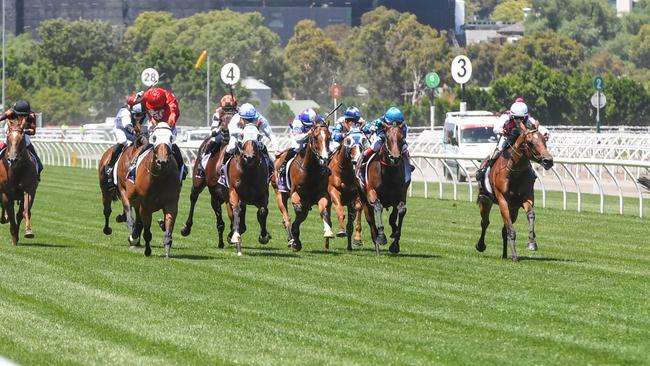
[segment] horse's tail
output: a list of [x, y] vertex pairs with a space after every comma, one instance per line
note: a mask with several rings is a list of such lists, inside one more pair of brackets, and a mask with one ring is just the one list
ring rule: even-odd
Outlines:
[[640, 183], [645, 189], [650, 191], [650, 179], [646, 177], [642, 176], [638, 178], [638, 183]]

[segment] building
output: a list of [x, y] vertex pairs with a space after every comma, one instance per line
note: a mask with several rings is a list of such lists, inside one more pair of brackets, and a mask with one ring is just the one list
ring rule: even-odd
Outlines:
[[483, 42], [490, 42], [502, 44], [515, 42], [522, 38], [524, 34], [524, 26], [523, 22], [514, 23], [502, 22], [491, 22], [486, 21], [482, 22], [473, 22], [467, 23], [464, 27], [465, 31], [464, 33], [467, 45]]
[[297, 0], [4, 0], [6, 8], [6, 29], [13, 34], [28, 32], [36, 33], [37, 28], [42, 21], [55, 18], [78, 19], [99, 19], [111, 22], [116, 25], [127, 26], [132, 24], [140, 13], [146, 11], [168, 11], [178, 18], [190, 16], [198, 12], [226, 9], [241, 11], [257, 11], [263, 14], [267, 27], [280, 34], [283, 46], [292, 35], [295, 24], [302, 19], [313, 19], [321, 28], [333, 24], [359, 25], [363, 14], [379, 6], [383, 6], [400, 11], [415, 13], [420, 22], [441, 30], [454, 30], [457, 34], [462, 24], [456, 24], [464, 18], [464, 0], [331, 0], [327, 1]]

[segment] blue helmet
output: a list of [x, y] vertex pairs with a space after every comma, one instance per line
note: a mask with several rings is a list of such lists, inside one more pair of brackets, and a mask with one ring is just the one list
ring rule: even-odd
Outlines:
[[350, 106], [345, 110], [344, 114], [344, 118], [347, 119], [352, 119], [358, 122], [361, 117], [361, 113], [358, 108], [354, 106]]
[[310, 108], [306, 108], [299, 116], [299, 120], [301, 121], [303, 125], [308, 126], [312, 126], [316, 120], [316, 112], [312, 109]]
[[403, 114], [399, 109], [395, 107], [390, 107], [386, 113], [385, 112], [384, 119], [389, 123], [402, 123], [404, 120]]
[[260, 116], [253, 105], [249, 103], [245, 103], [240, 107], [239, 112], [238, 112], [242, 119], [249, 120], [257, 120]]

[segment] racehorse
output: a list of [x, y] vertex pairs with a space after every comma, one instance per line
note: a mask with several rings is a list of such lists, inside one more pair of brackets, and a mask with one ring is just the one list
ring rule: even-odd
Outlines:
[[[347, 237], [347, 250], [352, 250], [352, 234], [355, 218], [359, 218], [355, 229], [354, 240], [354, 245], [362, 245], [360, 214], [362, 207], [355, 175], [355, 168], [362, 156], [363, 152], [369, 144], [367, 137], [361, 131], [357, 130], [348, 133], [343, 139], [343, 142], [334, 153], [329, 163], [329, 167], [331, 171], [328, 182], [328, 191], [330, 198], [330, 206], [328, 209], [333, 205], [337, 212], [339, 229], [336, 236], [341, 237]], [[347, 206], [348, 220], [346, 227], [344, 229], [344, 224], [345, 216], [343, 206]], [[326, 248], [329, 242], [326, 238]]]
[[[9, 128], [7, 134], [7, 146], [0, 161], [0, 192], [2, 199], [2, 208], [6, 213], [10, 226], [10, 232], [13, 245], [17, 245], [19, 227], [24, 217], [25, 220], [25, 229], [24, 236], [29, 239], [34, 237], [31, 227], [31, 211], [38, 183], [37, 165], [34, 158], [27, 150], [24, 135], [24, 123], [14, 123], [9, 119]], [[19, 201], [19, 208], [16, 214], [14, 207], [14, 201]]]
[[365, 195], [361, 195], [366, 218], [371, 230], [371, 236], [375, 245], [376, 254], [380, 255], [380, 245], [385, 245], [387, 241], [382, 220], [382, 213], [384, 208], [393, 207], [388, 220], [392, 230], [391, 235], [393, 241], [388, 250], [395, 255], [400, 252], [400, 246], [401, 230], [404, 217], [407, 211], [406, 202], [407, 190], [411, 181], [406, 181], [405, 170], [410, 168], [402, 157], [402, 150], [405, 143], [403, 133], [403, 122], [390, 124], [383, 122], [386, 132], [386, 139], [379, 152], [367, 164], [367, 175], [365, 191]]
[[[184, 226], [181, 230], [181, 235], [188, 236], [191, 232], [193, 224], [193, 217], [196, 203], [200, 194], [204, 189], [207, 186], [211, 194], [211, 205], [215, 213], [217, 224], [216, 222], [219, 240], [218, 248], [224, 248], [223, 234], [225, 226], [222, 216], [221, 204], [227, 201], [227, 189], [218, 183], [221, 173], [221, 166], [224, 162], [222, 161], [227, 141], [222, 141], [221, 145], [217, 151], [211, 155], [207, 161], [205, 169], [205, 175], [202, 177], [193, 174], [192, 185], [190, 196], [190, 209]], [[234, 111], [226, 111], [220, 115], [220, 127], [221, 131], [228, 131], [228, 125], [235, 113]], [[208, 141], [213, 137], [208, 137], [200, 146], [194, 165], [193, 172], [197, 172], [206, 148]]]
[[[145, 256], [151, 256], [150, 242], [152, 237], [151, 231], [152, 215], [154, 211], [163, 210], [165, 231], [163, 242], [165, 249], [165, 255], [168, 259], [171, 253], [172, 239], [172, 234], [178, 209], [178, 203], [181, 185], [179, 168], [173, 155], [172, 150], [173, 135], [172, 130], [167, 123], [160, 122], [153, 130], [149, 141], [154, 147], [145, 147], [150, 149], [137, 167], [134, 182], [127, 180], [126, 187], [126, 196], [130, 204], [135, 210], [135, 224], [129, 239], [130, 244], [139, 243], [139, 237], [144, 229], [143, 236], [145, 243]], [[126, 211], [127, 218], [131, 215], [130, 210]]]
[[[534, 124], [526, 125], [522, 122], [519, 122], [516, 139], [501, 154], [495, 162], [487, 175], [494, 195], [495, 201], [499, 207], [504, 224], [502, 229], [503, 249], [502, 257], [507, 259], [507, 244], [510, 243], [513, 262], [518, 260], [515, 245], [516, 234], [514, 228], [520, 206], [525, 210], [529, 221], [529, 250], [538, 250], [534, 228], [534, 184], [536, 176], [529, 161], [537, 162], [548, 171], [553, 165], [553, 159], [546, 146], [546, 140]], [[489, 215], [493, 202], [492, 197], [479, 192], [478, 202], [481, 216], [481, 236], [475, 247], [480, 253], [486, 249], [484, 238], [489, 223]]]
[[[327, 191], [327, 182], [330, 132], [326, 123], [321, 122], [314, 125], [308, 135], [305, 149], [295, 157], [294, 162], [286, 167], [290, 185], [289, 192], [283, 192], [278, 189], [277, 182], [279, 171], [286, 151], [279, 155], [275, 162], [276, 173], [272, 178], [272, 185], [276, 193], [278, 206], [283, 218], [283, 223], [286, 230], [289, 246], [295, 251], [300, 251], [302, 247], [300, 239], [300, 225], [305, 220], [312, 205], [318, 204], [320, 214], [324, 224], [324, 238], [334, 238], [331, 228], [331, 223], [328, 210], [329, 202]], [[295, 213], [295, 219], [292, 223], [288, 213], [287, 202], [290, 197]]]
[[[102, 156], [99, 162], [98, 167], [99, 186], [102, 194], [103, 212], [105, 220], [103, 231], [107, 236], [113, 232], [109, 224], [110, 216], [112, 212], [112, 202], [120, 198], [123, 205], [123, 210], [121, 214], [115, 217], [117, 222], [122, 222], [126, 221], [126, 211], [129, 205], [125, 195], [126, 187], [126, 177], [129, 164], [133, 158], [146, 141], [146, 136], [140, 132], [141, 125], [137, 123], [134, 128], [137, 134], [134, 142], [123, 149], [122, 153], [116, 162], [114, 168], [117, 178], [116, 189], [112, 189], [108, 186], [105, 168], [111, 158], [112, 152], [115, 146], [111, 146]], [[128, 231], [131, 232], [132, 228], [132, 222], [127, 222]]]
[[227, 167], [227, 180], [229, 184], [229, 199], [228, 212], [231, 222], [232, 234], [230, 238], [231, 243], [236, 244], [237, 255], [241, 255], [241, 236], [239, 230], [242, 218], [242, 208], [246, 205], [254, 205], [258, 208], [257, 217], [261, 230], [258, 239], [261, 244], [267, 244], [271, 237], [267, 230], [268, 202], [269, 195], [268, 186], [269, 168], [263, 156], [258, 126], [254, 124], [247, 124], [243, 130], [242, 137], [237, 144], [238, 153], [234, 155]]

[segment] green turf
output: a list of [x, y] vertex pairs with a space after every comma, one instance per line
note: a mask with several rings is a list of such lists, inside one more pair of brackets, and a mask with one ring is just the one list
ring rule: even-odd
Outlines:
[[[624, 216], [537, 208], [539, 252], [526, 251], [527, 227], [525, 220], [517, 223], [521, 262], [501, 260], [500, 217], [493, 211], [486, 252], [478, 254], [473, 248], [480, 231], [477, 205], [466, 201], [413, 198], [409, 201], [400, 256], [375, 256], [370, 244], [347, 253], [340, 238], [329, 252], [322, 249], [322, 227], [313, 210], [303, 229], [303, 251], [296, 254], [287, 250], [275, 204], [271, 204], [270, 228], [274, 238], [267, 246], [258, 245], [253, 210], [249, 215], [249, 230], [244, 236], [244, 257], [236, 257], [233, 246], [222, 250], [215, 248], [215, 229], [207, 192], [199, 200], [193, 234], [186, 239], [175, 233], [171, 260], [162, 259], [161, 231], [154, 231], [154, 255], [149, 259], [127, 247], [125, 226], [113, 224], [113, 236], [102, 235], [103, 222], [95, 173], [89, 170], [47, 167], [34, 206], [34, 239], [21, 239], [18, 247], [11, 247], [6, 225], [0, 233], [0, 355], [25, 365], [88, 364], [296, 364], [523, 365], [650, 364], [650, 249], [648, 238], [650, 222], [631, 213]], [[188, 190], [183, 190], [178, 230], [187, 215]]]

